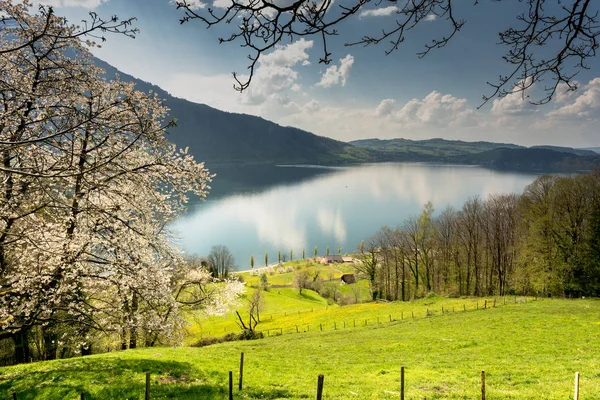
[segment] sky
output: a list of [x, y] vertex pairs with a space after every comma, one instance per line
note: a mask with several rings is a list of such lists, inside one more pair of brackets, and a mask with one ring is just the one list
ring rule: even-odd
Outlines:
[[[447, 21], [432, 14], [417, 28], [409, 32], [398, 50], [388, 55], [386, 42], [376, 46], [344, 46], [368, 34], [376, 34], [386, 27], [393, 27], [397, 2], [370, 3], [355, 17], [342, 23], [338, 28], [339, 34], [331, 37], [328, 46], [332, 61], [328, 66], [318, 62], [324, 52], [319, 38], [308, 37], [282, 44], [261, 58], [250, 88], [241, 94], [234, 90], [232, 72], [246, 74], [248, 51], [236, 43], [219, 44], [218, 38], [230, 34], [232, 26], [221, 25], [208, 29], [198, 20], [180, 24], [181, 10], [177, 10], [172, 0], [38, 0], [55, 7], [55, 12], [78, 24], [91, 10], [102, 16], [118, 15], [122, 19], [135, 16], [140, 33], [133, 39], [118, 35], [108, 35], [101, 48], [92, 50], [94, 54], [124, 72], [162, 87], [173, 95], [223, 110], [260, 116], [286, 126], [293, 126], [321, 135], [344, 141], [366, 138], [394, 138], [425, 139], [438, 137], [471, 141], [490, 141], [531, 145], [545, 144], [578, 147], [600, 146], [600, 60], [595, 59], [576, 77], [580, 88], [574, 93], [561, 88], [551, 103], [536, 107], [518, 93], [491, 101], [481, 107], [482, 96], [492, 94], [492, 89], [487, 83], [508, 72], [508, 65], [501, 59], [506, 50], [498, 44], [498, 32], [516, 24], [516, 16], [524, 5], [520, 2], [459, 2], [455, 14], [467, 22], [458, 34], [445, 48], [435, 50], [422, 59], [417, 56], [425, 44], [448, 33]], [[212, 6], [218, 11], [227, 0], [192, 0], [201, 7]], [[345, 0], [336, 0], [332, 7], [338, 7]]]

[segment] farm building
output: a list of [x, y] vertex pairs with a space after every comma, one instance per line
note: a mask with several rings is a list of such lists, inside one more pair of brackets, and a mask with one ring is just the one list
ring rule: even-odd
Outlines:
[[319, 262], [322, 264], [339, 263], [343, 263], [344, 261], [342, 256], [340, 255], [330, 255], [326, 256], [321, 256]]

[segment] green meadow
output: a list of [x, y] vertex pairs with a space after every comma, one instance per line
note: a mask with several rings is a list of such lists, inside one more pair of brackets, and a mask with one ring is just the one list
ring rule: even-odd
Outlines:
[[[275, 334], [260, 340], [224, 343], [200, 348], [149, 348], [3, 368], [0, 373], [0, 394], [7, 396], [14, 389], [21, 399], [76, 399], [82, 391], [86, 393], [86, 399], [142, 399], [144, 394], [145, 371], [151, 372], [152, 399], [227, 399], [228, 371], [234, 371], [235, 399], [314, 399], [318, 374], [325, 374], [324, 399], [397, 399], [399, 395], [399, 369], [402, 364], [406, 369], [406, 399], [479, 399], [481, 370], [486, 370], [487, 399], [569, 399], [573, 397], [573, 383], [576, 370], [581, 373], [581, 399], [598, 399], [600, 387], [600, 300], [538, 300], [518, 298], [497, 299], [497, 307], [482, 308], [483, 299], [448, 299], [433, 297], [410, 303], [371, 303], [340, 307], [327, 306], [316, 298], [305, 300], [307, 304], [321, 304], [321, 308], [304, 314], [306, 322], [310, 317], [310, 332]], [[334, 330], [333, 321], [360, 319], [370, 318], [371, 324]], [[273, 316], [273, 322], [266, 321], [258, 327], [291, 325], [301, 317], [295, 316]], [[240, 352], [245, 353], [244, 388], [240, 393], [237, 388]], [[320, 321], [325, 321], [324, 330], [311, 328]], [[290, 310], [294, 299], [291, 293], [277, 295], [289, 298]], [[407, 316], [408, 311], [415, 310], [415, 319]], [[399, 319], [398, 312], [404, 312], [404, 319]]]

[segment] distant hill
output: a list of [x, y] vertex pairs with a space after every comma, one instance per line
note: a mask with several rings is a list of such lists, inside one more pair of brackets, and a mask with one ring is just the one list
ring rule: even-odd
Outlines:
[[106, 70], [106, 76], [110, 78], [117, 73], [123, 81], [135, 82], [137, 89], [147, 92], [152, 90], [165, 100], [165, 105], [171, 109], [170, 116], [177, 119], [177, 126], [168, 130], [170, 140], [182, 148], [189, 146], [190, 153], [200, 160], [206, 161], [207, 166], [241, 164], [313, 164], [334, 165], [374, 161], [374, 151], [353, 146], [347, 143], [320, 136], [293, 127], [284, 127], [256, 116], [224, 112], [203, 104], [195, 103], [175, 97], [159, 87], [119, 71], [104, 61], [96, 59], [96, 64]]
[[355, 146], [376, 151], [390, 155], [395, 155], [399, 157], [406, 156], [418, 156], [426, 158], [438, 159], [467, 154], [474, 154], [500, 147], [511, 148], [525, 148], [522, 146], [512, 144], [485, 142], [468, 142], [457, 140], [447, 140], [438, 138], [423, 140], [412, 140], [400, 138], [386, 140], [374, 139], [367, 139], [351, 141], [349, 143]]
[[596, 156], [598, 153], [592, 150], [586, 149], [577, 149], [568, 147], [564, 147], [544, 145], [534, 146], [530, 147], [531, 148], [544, 149], [573, 154], [581, 156]]
[[349, 142], [355, 146], [375, 151], [379, 159], [453, 163], [484, 166], [490, 168], [508, 170], [550, 172], [567, 172], [586, 171], [600, 167], [600, 155], [588, 149], [576, 149], [568, 147], [552, 146], [534, 146], [529, 148], [512, 144], [488, 142], [469, 142], [437, 138], [425, 140], [413, 140], [399, 138], [390, 140], [370, 139], [358, 140]]
[[517, 149], [500, 147], [480, 153], [457, 156], [453, 157], [456, 162], [468, 164], [473, 164], [496, 169], [541, 172], [564, 172], [587, 171], [600, 167], [600, 156], [579, 156], [573, 153], [557, 151], [543, 148], [521, 148]]
[[588, 148], [584, 148], [580, 150], [587, 150], [600, 154], [600, 147], [590, 147]]

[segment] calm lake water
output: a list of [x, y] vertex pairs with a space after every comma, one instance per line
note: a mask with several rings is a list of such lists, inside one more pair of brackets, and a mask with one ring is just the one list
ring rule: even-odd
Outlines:
[[366, 239], [384, 225], [395, 227], [411, 215], [418, 215], [427, 201], [431, 201], [437, 213], [449, 205], [459, 208], [468, 197], [477, 195], [483, 198], [494, 193], [520, 193], [537, 175], [493, 171], [478, 167], [404, 163], [366, 165], [340, 168], [256, 166], [214, 169], [217, 174], [206, 202], [192, 202], [187, 213], [172, 226], [179, 245], [188, 253], [207, 255], [212, 245], [225, 244], [234, 255], [238, 269], [248, 269], [250, 254], [255, 255], [255, 265], [264, 265], [264, 252], [269, 251], [269, 263], [276, 262], [278, 249], [287, 256], [292, 248], [295, 258], [300, 257], [304, 248], [307, 256], [312, 256], [314, 246], [318, 246], [319, 254], [325, 254], [326, 246], [330, 246], [333, 255], [341, 245], [342, 253], [351, 252], [357, 248], [361, 240]]

